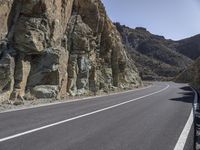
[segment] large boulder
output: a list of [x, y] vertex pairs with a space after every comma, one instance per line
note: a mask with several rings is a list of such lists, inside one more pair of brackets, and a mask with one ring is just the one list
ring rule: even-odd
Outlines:
[[21, 16], [18, 21], [16, 25], [16, 28], [14, 38], [14, 44], [15, 49], [27, 54], [39, 54], [43, 52], [48, 45], [47, 44], [48, 41], [47, 41], [46, 37], [49, 37], [50, 33], [49, 28], [47, 25], [47, 20], [46, 20], [42, 18], [33, 18]]
[[44, 98], [55, 98], [57, 96], [58, 92], [58, 86], [46, 85], [39, 85], [41, 86], [36, 86], [32, 89], [31, 93], [37, 98], [39, 99]]
[[65, 97], [67, 90], [67, 80], [68, 76], [67, 72], [68, 56], [68, 52], [64, 50], [66, 49], [61, 48], [59, 49], [58, 49], [53, 48], [45, 50], [44, 55], [32, 57], [31, 64], [32, 68], [28, 79], [27, 88], [30, 89], [33, 87], [35, 87], [37, 85], [57, 85], [59, 88], [59, 93], [58, 97]]

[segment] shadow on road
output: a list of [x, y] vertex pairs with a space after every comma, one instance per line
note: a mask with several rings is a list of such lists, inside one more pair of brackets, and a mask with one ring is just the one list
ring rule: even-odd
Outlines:
[[[200, 150], [200, 106], [199, 108], [200, 104], [200, 100], [199, 93], [198, 91], [198, 100], [197, 105], [199, 106], [195, 109], [194, 110], [194, 123], [193, 121], [194, 127], [194, 135], [193, 135], [194, 137], [193, 150]], [[186, 87], [179, 88], [183, 91], [179, 93], [181, 96], [181, 97], [171, 99], [169, 100], [182, 102], [194, 104], [194, 93], [190, 87], [188, 86], [184, 86]]]
[[193, 103], [194, 97], [194, 93], [189, 86], [184, 86], [186, 87], [179, 88], [183, 91], [178, 94], [183, 95], [181, 97], [175, 98], [170, 99], [170, 100], [175, 101], [183, 102], [188, 103]]
[[[179, 88], [181, 89], [181, 92], [177, 93], [182, 96], [178, 97], [179, 98], [175, 98], [169, 99], [173, 101], [188, 103], [191, 103], [192, 106], [194, 103], [194, 92], [192, 90], [189, 86], [187, 86]], [[193, 131], [190, 131], [191, 138], [193, 138], [192, 142], [189, 142], [187, 141], [192, 139], [187, 139], [187, 140], [184, 150], [188, 150], [192, 150], [190, 145], [186, 144], [189, 143], [193, 143], [193, 150], [198, 150], [200, 149], [196, 148], [198, 136], [197, 135], [198, 128], [196, 127], [199, 125], [198, 121], [200, 121], [195, 114], [194, 112], [194, 117], [193, 128], [192, 126]], [[190, 149], [187, 148], [187, 146], [190, 148]]]

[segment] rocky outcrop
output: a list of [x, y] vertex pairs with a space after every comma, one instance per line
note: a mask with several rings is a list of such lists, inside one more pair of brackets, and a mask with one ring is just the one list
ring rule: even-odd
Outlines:
[[6, 93], [7, 97], [14, 100], [19, 99], [23, 100], [28, 98], [30, 95], [37, 98], [54, 98], [58, 99], [66, 97], [68, 95], [78, 95], [87, 94], [91, 92], [95, 93], [99, 90], [110, 90], [113, 86], [123, 88], [140, 85], [141, 81], [139, 77], [133, 61], [127, 55], [118, 32], [106, 14], [103, 4], [100, 0], [12, 0], [1, 0], [0, 7], [0, 26], [1, 24], [0, 34], [0, 93]]
[[15, 61], [13, 56], [14, 54], [14, 50], [7, 44], [8, 40], [6, 37], [8, 35], [9, 27], [10, 29], [9, 23], [11, 22], [10, 17], [10, 16], [12, 13], [11, 9], [12, 11], [13, 1], [11, 0], [7, 1], [3, 1], [1, 0], [0, 3], [0, 44], [0, 88], [1, 94], [0, 101], [3, 101], [8, 99], [13, 89], [14, 81], [14, 73]]

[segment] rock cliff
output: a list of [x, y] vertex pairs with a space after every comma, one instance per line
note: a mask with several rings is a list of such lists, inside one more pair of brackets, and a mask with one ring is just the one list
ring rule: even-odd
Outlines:
[[45, 98], [54, 98], [58, 99], [66, 97], [68, 95], [78, 95], [87, 94], [91, 92], [95, 93], [99, 90], [108, 90], [114, 87], [124, 88], [134, 86], [141, 84], [134, 62], [129, 58], [122, 42], [120, 35], [107, 15], [101, 0], [11, 0], [0, 0], [0, 86], [1, 100], [12, 99], [16, 99]]

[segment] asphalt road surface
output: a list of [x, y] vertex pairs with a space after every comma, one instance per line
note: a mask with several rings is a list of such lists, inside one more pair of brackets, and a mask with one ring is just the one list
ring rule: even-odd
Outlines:
[[72, 102], [27, 109], [8, 112], [0, 113], [0, 150], [184, 150], [193, 150], [193, 128], [192, 105], [195, 95], [191, 88], [185, 84], [178, 84], [171, 82], [155, 82], [152, 86], [134, 91], [107, 96]]

